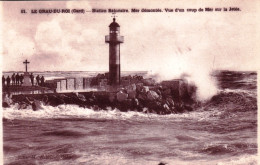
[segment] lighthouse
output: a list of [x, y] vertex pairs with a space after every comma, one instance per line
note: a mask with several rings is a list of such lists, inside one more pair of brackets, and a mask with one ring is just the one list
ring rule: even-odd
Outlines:
[[109, 85], [113, 86], [117, 86], [120, 85], [120, 44], [124, 42], [124, 37], [122, 36], [120, 36], [120, 27], [115, 18], [113, 18], [113, 22], [109, 25], [109, 35], [105, 36], [105, 42], [108, 43], [109, 43]]

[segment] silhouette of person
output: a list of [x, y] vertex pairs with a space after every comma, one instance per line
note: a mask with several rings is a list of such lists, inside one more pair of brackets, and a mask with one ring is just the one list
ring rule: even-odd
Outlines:
[[13, 75], [11, 77], [12, 81], [12, 85], [15, 85], [16, 84], [15, 79], [15, 73], [13, 73]]
[[15, 75], [16, 85], [20, 85], [19, 84], [20, 77], [18, 73], [17, 73], [16, 77]]
[[2, 79], [2, 85], [5, 86], [5, 82], [6, 80], [3, 74]]
[[30, 76], [30, 77], [32, 85], [33, 87], [34, 85], [34, 77], [32, 72]]
[[6, 80], [7, 82], [7, 86], [9, 87], [10, 86], [10, 82], [11, 80], [9, 76], [8, 76]]
[[23, 82], [24, 77], [22, 73], [20, 76], [20, 83], [22, 86]]
[[38, 74], [36, 77], [37, 85], [40, 86], [40, 76]]
[[44, 86], [44, 76], [42, 76], [41, 79], [41, 86]]

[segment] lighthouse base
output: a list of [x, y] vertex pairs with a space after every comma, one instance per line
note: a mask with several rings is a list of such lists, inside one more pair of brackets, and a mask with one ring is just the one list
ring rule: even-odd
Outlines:
[[120, 64], [110, 64], [109, 67], [109, 85], [114, 86], [120, 85], [120, 76], [121, 78], [120, 73]]

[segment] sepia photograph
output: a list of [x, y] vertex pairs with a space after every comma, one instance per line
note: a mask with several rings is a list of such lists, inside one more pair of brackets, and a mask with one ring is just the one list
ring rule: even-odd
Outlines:
[[158, 1], [154, 0], [96, 1], [85, 0], [81, 1], [4, 1], [0, 3], [1, 48], [2, 104], [1, 113], [2, 123], [0, 164], [9, 165], [87, 165], [254, 165], [258, 164], [258, 149], [257, 76], [259, 68], [259, 43], [257, 39], [259, 35], [258, 22], [259, 2], [255, 0], [250, 1], [240, 0], [213, 0], [209, 1], [193, 0], [179, 0]]

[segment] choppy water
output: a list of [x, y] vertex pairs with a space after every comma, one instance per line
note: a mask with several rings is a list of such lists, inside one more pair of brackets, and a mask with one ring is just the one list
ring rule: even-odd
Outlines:
[[257, 163], [257, 114], [256, 91], [256, 73], [252, 72], [219, 72], [212, 75], [218, 80], [220, 91], [212, 100], [199, 109], [190, 113], [178, 114], [174, 114], [162, 116], [154, 114], [146, 114], [138, 112], [121, 112], [117, 110], [103, 111], [94, 111], [90, 109], [81, 108], [75, 105], [63, 105], [56, 107], [45, 106], [43, 110], [33, 111], [29, 108], [25, 110], [17, 110], [16, 106], [9, 108], [3, 109], [4, 149], [4, 158], [5, 164], [89, 164], [93, 165], [106, 164], [116, 164], [121, 165], [128, 164], [155, 165], [162, 162], [172, 165], [185, 164], [216, 164], [220, 165], [225, 164], [248, 164], [252, 165]]

